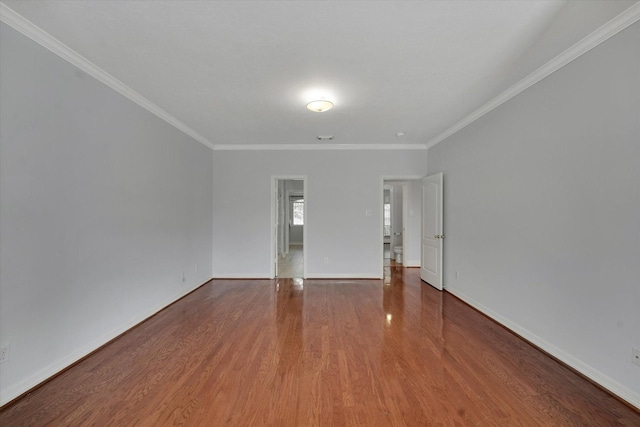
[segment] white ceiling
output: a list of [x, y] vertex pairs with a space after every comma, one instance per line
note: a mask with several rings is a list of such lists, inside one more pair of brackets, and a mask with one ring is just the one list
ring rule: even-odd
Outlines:
[[[3, 3], [191, 128], [213, 144], [315, 144], [317, 135], [334, 135], [334, 144], [425, 144], [625, 10], [637, 1], [309, 1], [3, 1]], [[304, 108], [314, 90], [322, 90], [335, 100], [335, 109], [324, 113], [311, 113]]]

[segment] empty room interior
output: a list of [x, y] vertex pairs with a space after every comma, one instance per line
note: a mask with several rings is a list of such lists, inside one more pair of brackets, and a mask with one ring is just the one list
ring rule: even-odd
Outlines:
[[272, 425], [276, 426], [401, 425], [640, 425], [640, 2], [636, 1], [196, 1], [1, 1], [0, 6], [0, 425]]

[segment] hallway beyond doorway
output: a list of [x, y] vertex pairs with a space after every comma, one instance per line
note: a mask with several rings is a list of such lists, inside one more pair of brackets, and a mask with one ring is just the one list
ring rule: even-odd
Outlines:
[[290, 245], [288, 254], [284, 257], [279, 258], [278, 263], [278, 278], [303, 278], [303, 245]]

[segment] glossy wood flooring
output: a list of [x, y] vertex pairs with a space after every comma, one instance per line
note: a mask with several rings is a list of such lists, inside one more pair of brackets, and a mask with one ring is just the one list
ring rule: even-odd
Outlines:
[[418, 279], [418, 269], [395, 268], [391, 262], [388, 280], [218, 280], [207, 284], [1, 412], [0, 425], [111, 426], [155, 426], [176, 425], [199, 426], [438, 426], [640, 426], [640, 414], [503, 329], [449, 294], [436, 291]]

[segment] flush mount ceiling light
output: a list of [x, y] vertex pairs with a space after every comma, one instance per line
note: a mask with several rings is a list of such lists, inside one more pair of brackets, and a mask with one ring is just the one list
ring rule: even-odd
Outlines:
[[306, 107], [309, 110], [315, 112], [324, 112], [330, 109], [334, 106], [333, 102], [329, 101], [325, 99], [318, 99], [320, 100], [315, 100], [308, 103]]

